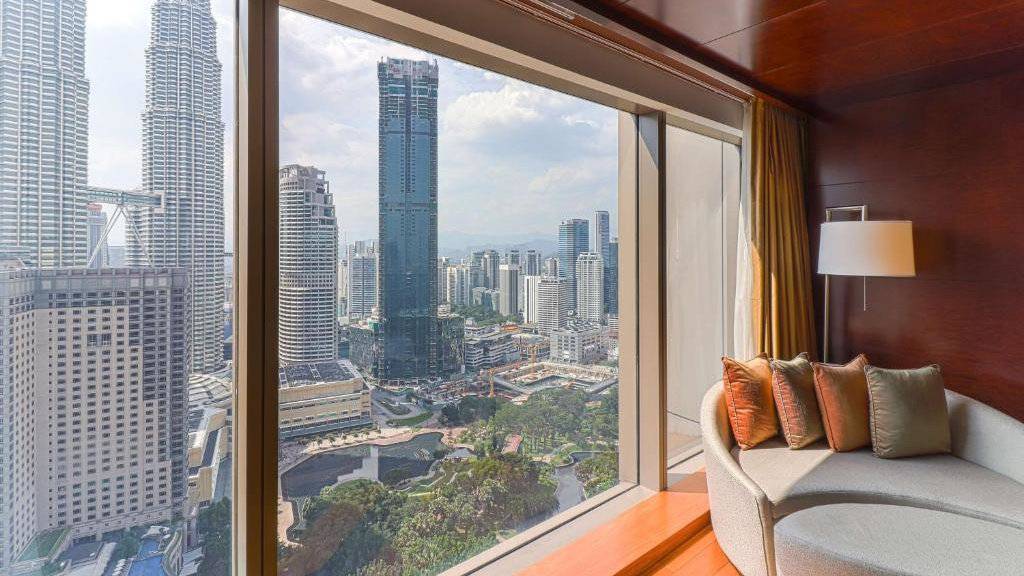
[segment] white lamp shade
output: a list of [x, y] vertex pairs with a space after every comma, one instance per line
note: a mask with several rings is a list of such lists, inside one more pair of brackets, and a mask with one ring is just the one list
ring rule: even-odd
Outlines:
[[818, 273], [832, 275], [888, 277], [910, 277], [916, 275], [913, 245], [912, 221], [844, 221], [840, 222], [827, 222], [822, 224], [819, 246]]

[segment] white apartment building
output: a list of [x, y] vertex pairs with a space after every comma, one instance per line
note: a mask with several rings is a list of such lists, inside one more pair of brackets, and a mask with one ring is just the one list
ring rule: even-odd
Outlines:
[[567, 323], [569, 306], [568, 299], [568, 280], [554, 276], [527, 276], [523, 278], [524, 312], [524, 323], [535, 326], [540, 334], [548, 334], [553, 330], [563, 327]]
[[182, 512], [186, 490], [185, 445], [186, 391], [189, 361], [188, 319], [189, 281], [184, 269], [76, 269], [25, 269], [0, 271], [0, 412], [0, 469], [6, 475], [0, 483], [0, 573], [5, 573], [35, 534], [53, 529], [67, 529], [71, 538], [91, 536], [129, 527], [166, 521]]
[[279, 357], [282, 365], [331, 360], [337, 357], [337, 279], [338, 239], [337, 219], [333, 199], [324, 172], [312, 166], [288, 165], [279, 169], [279, 262]]
[[445, 286], [446, 296], [446, 301], [453, 306], [468, 306], [472, 304], [473, 272], [471, 266], [464, 264], [451, 266], [447, 269]]
[[602, 329], [600, 325], [583, 321], [571, 321], [563, 328], [555, 330], [550, 333], [550, 359], [557, 362], [563, 362], [575, 364], [589, 364], [600, 360], [603, 354], [602, 339]]
[[601, 323], [603, 319], [604, 305], [604, 269], [602, 255], [592, 252], [586, 252], [579, 255], [576, 262], [576, 317], [580, 320], [597, 323]]
[[369, 318], [377, 305], [378, 289], [378, 264], [377, 255], [369, 248], [364, 251], [353, 251], [348, 263], [348, 314], [350, 319], [362, 319]]

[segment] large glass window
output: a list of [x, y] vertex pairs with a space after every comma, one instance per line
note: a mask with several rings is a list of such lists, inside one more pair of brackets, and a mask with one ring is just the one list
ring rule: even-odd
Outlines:
[[232, 396], [231, 343], [231, 209], [230, 132], [233, 119], [234, 0], [0, 0], [0, 369], [0, 574], [55, 574], [73, 570], [97, 574], [229, 574], [231, 524], [229, 503]]
[[734, 304], [737, 227], [740, 204], [740, 151], [739, 146], [670, 125], [666, 129], [666, 179], [665, 246], [667, 299], [666, 306], [667, 447], [670, 462], [700, 445], [699, 413], [702, 396], [721, 376], [720, 357], [730, 353], [732, 345], [732, 323]]
[[618, 111], [285, 9], [280, 14], [280, 292], [279, 301], [280, 417], [279, 569], [281, 574], [436, 574], [618, 484]]

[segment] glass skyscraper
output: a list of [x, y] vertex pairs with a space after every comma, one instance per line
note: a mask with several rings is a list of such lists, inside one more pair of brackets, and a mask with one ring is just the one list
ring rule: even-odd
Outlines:
[[390, 58], [378, 64], [379, 96], [379, 286], [380, 356], [378, 377], [382, 379], [411, 379], [436, 376], [439, 371], [439, 350], [437, 268], [437, 165], [438, 126], [437, 120], [438, 70], [437, 63]]
[[576, 263], [580, 254], [589, 251], [589, 222], [585, 219], [567, 219], [561, 221], [559, 228], [558, 261], [558, 276], [568, 278], [568, 297], [571, 307], [575, 308], [577, 288], [576, 283]]
[[209, 0], [156, 0], [153, 5], [150, 44], [146, 49], [145, 108], [143, 114], [143, 190], [163, 196], [160, 207], [132, 207], [138, 213], [139, 238], [128, 234], [128, 262], [130, 266], [184, 267], [189, 271], [192, 288], [191, 323], [194, 372], [212, 372], [223, 366], [224, 290], [224, 191], [223, 181], [224, 127], [221, 116], [221, 67], [216, 50], [216, 27]]

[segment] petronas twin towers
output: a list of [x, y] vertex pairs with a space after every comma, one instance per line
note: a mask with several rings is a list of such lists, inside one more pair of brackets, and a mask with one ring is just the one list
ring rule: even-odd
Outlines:
[[156, 0], [153, 6], [150, 44], [145, 53], [146, 71], [145, 100], [142, 128], [143, 170], [142, 190], [162, 196], [162, 206], [133, 208], [140, 223], [138, 239], [129, 234], [128, 265], [135, 266], [184, 267], [190, 272], [192, 290], [191, 321], [193, 372], [212, 372], [223, 366], [224, 293], [224, 124], [221, 117], [221, 66], [216, 54], [216, 24], [212, 16], [209, 0]]

